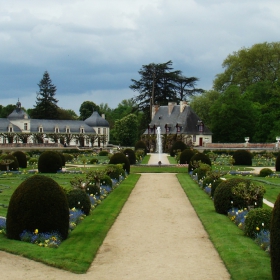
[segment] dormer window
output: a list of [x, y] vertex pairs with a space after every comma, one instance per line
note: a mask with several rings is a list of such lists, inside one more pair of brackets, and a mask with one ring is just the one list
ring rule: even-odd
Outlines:
[[204, 125], [202, 121], [198, 121], [197, 125], [198, 129], [198, 130], [200, 133], [204, 132]]
[[178, 123], [176, 125], [176, 129], [177, 133], [181, 132], [182, 128], [182, 124]]
[[28, 128], [28, 123], [24, 123], [24, 130], [27, 130]]
[[10, 125], [8, 127], [8, 132], [11, 132], [9, 133], [13, 132], [13, 127], [14, 126]]
[[59, 133], [59, 128], [57, 127], [55, 127], [55, 133]]
[[169, 133], [171, 130], [171, 124], [166, 123], [168, 124], [165, 125], [166, 133]]
[[70, 133], [70, 127], [67, 126], [66, 129], [66, 133]]
[[80, 127], [80, 133], [83, 134], [84, 132], [84, 128], [82, 127]]
[[153, 134], [151, 133], [155, 133], [155, 125], [149, 124], [148, 129], [148, 133]]
[[43, 133], [43, 128], [41, 124], [38, 129], [39, 133]]

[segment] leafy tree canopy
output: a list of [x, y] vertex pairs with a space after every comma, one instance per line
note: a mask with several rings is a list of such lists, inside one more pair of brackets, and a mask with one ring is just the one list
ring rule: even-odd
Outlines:
[[95, 102], [89, 101], [84, 101], [81, 105], [79, 110], [80, 114], [80, 117], [78, 117], [82, 120], [84, 120], [90, 117], [94, 111], [97, 111], [99, 114], [100, 112], [99, 106], [94, 103]]
[[242, 93], [246, 90], [248, 86], [261, 82], [267, 81], [272, 84], [278, 81], [280, 73], [280, 42], [276, 42], [270, 43], [264, 42], [266, 43], [256, 44], [249, 48], [243, 48], [240, 50], [229, 55], [224, 61], [222, 65], [225, 70], [223, 73], [217, 75], [213, 85], [214, 89], [219, 91], [223, 91], [231, 85], [239, 86]]

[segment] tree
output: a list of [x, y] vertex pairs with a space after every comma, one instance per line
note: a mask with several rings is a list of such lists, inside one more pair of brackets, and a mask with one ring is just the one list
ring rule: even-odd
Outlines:
[[240, 89], [236, 86], [231, 86], [223, 93], [220, 96], [210, 108], [210, 114], [212, 122], [213, 142], [237, 143], [244, 142], [244, 137], [250, 137], [251, 140], [255, 132], [255, 119], [258, 114], [256, 109], [253, 105], [253, 103], [244, 98], [240, 93]]
[[84, 101], [81, 105], [79, 110], [80, 114], [80, 117], [78, 117], [82, 120], [84, 120], [88, 118], [92, 115], [93, 111], [97, 111], [99, 114], [99, 106], [94, 103], [95, 102], [89, 101]]
[[78, 118], [77, 114], [71, 109], [64, 109], [59, 107], [58, 110], [58, 119], [61, 120], [77, 120]]
[[58, 108], [57, 104], [58, 100], [55, 98], [56, 90], [56, 86], [53, 85], [48, 72], [46, 70], [43, 75], [43, 77], [38, 85], [39, 87], [39, 92], [37, 92], [37, 98], [36, 105], [33, 110], [30, 110], [31, 117], [35, 119], [57, 119], [58, 117]]
[[183, 76], [180, 70], [173, 70], [172, 65], [172, 61], [167, 61], [166, 63], [162, 63], [158, 64], [152, 63], [147, 65], [143, 65], [141, 69], [138, 72], [140, 76], [140, 80], [131, 79], [132, 84], [129, 88], [136, 92], [140, 93], [132, 99], [137, 104], [138, 110], [144, 112], [143, 122], [140, 126], [145, 128], [151, 117], [151, 105], [155, 104], [162, 105], [166, 105], [170, 102], [179, 102], [188, 95], [192, 95], [198, 92], [202, 92], [201, 88], [196, 90], [195, 85], [198, 80], [196, 77], [187, 78]]
[[117, 137], [118, 142], [123, 146], [134, 146], [138, 138], [138, 121], [137, 116], [133, 114], [129, 114], [129, 115], [115, 122], [115, 129]]
[[9, 114], [10, 115], [13, 111], [15, 108], [16, 110], [16, 105], [8, 104], [10, 105], [4, 106], [0, 105], [0, 118], [7, 118]]
[[[192, 97], [192, 99], [190, 105], [192, 108], [201, 119], [206, 126], [211, 130], [212, 126], [212, 118], [210, 114], [210, 109], [211, 107], [219, 97], [220, 93], [216, 91], [212, 90], [210, 91], [206, 91], [204, 92], [200, 95]], [[215, 116], [212, 117], [215, 118]]]
[[216, 75], [216, 79], [214, 81], [214, 89], [219, 91], [223, 91], [231, 85], [239, 86], [242, 94], [246, 90], [248, 86], [261, 82], [267, 81], [271, 84], [277, 82], [280, 74], [280, 42], [276, 42], [270, 43], [264, 42], [266, 43], [256, 44], [249, 48], [244, 48], [228, 56], [224, 61], [222, 65], [225, 69], [223, 73]]

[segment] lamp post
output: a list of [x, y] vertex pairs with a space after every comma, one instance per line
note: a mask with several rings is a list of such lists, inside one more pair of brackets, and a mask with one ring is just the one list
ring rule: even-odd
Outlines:
[[245, 146], [246, 148], [250, 139], [249, 137], [245, 137]]
[[276, 139], [277, 143], [276, 141], [276, 149], [279, 149], [279, 146], [280, 136], [277, 136]]

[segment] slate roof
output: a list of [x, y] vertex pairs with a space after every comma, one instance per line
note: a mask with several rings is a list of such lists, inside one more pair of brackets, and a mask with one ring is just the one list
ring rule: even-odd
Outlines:
[[17, 132], [15, 133], [21, 132], [21, 129], [17, 126], [13, 124], [11, 124], [11, 123], [8, 119], [2, 118], [0, 118], [0, 133], [3, 132], [1, 133], [5, 132], [3, 133], [8, 133], [8, 127], [11, 126], [13, 127], [13, 132]]
[[[195, 135], [202, 134], [206, 134], [208, 135], [213, 133], [204, 125], [204, 132], [199, 132], [197, 124], [201, 120], [192, 109], [189, 105], [185, 107], [182, 113], [180, 111], [180, 105], [174, 105], [172, 112], [169, 114], [169, 106], [160, 106], [153, 119], [150, 123], [150, 127], [156, 127], [160, 126], [161, 134], [165, 134], [166, 130], [165, 125], [167, 124], [170, 129], [168, 133], [169, 134], [190, 134]], [[179, 133], [177, 131], [176, 124], [183, 128], [181, 130]], [[148, 135], [148, 129], [143, 133]]]
[[92, 127], [109, 127], [109, 125], [108, 121], [103, 118], [99, 115], [97, 111], [94, 111], [91, 116], [84, 121], [86, 124]]
[[16, 119], [30, 119], [29, 115], [22, 109], [20, 108], [16, 108], [7, 118], [11, 120]]

